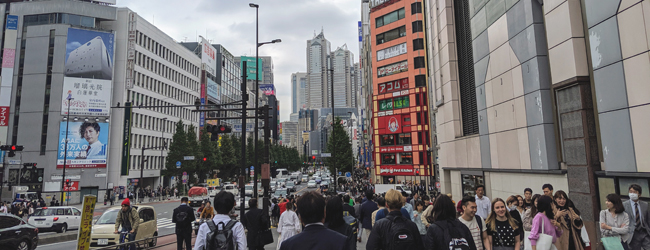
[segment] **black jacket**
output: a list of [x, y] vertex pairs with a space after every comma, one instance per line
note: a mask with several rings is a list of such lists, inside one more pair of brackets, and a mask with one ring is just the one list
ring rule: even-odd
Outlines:
[[[466, 225], [456, 219], [452, 220], [442, 221], [431, 223], [427, 231], [424, 241], [425, 249], [449, 249], [449, 236], [445, 237], [445, 231], [454, 230], [462, 236], [468, 242], [470, 250], [475, 250], [477, 249], [471, 233], [469, 229]], [[443, 224], [443, 227], [439, 226]]]
[[347, 204], [343, 204], [343, 212], [349, 212], [350, 216], [357, 218], [357, 213], [356, 215], [354, 207], [351, 206]]
[[304, 228], [302, 232], [282, 242], [280, 250], [302, 250], [306, 249], [315, 250], [335, 250], [342, 249], [347, 250], [346, 240], [346, 236], [343, 235], [318, 224], [310, 225]]
[[185, 233], [191, 233], [192, 229], [192, 222], [196, 220], [196, 216], [195, 216], [193, 208], [188, 205], [181, 205], [173, 210], [172, 221], [174, 223], [176, 223], [175, 232], [178, 233], [180, 232]]
[[362, 224], [363, 229], [372, 229], [372, 222], [371, 218], [374, 211], [378, 209], [378, 207], [376, 203], [371, 200], [368, 200], [361, 204], [359, 219]]
[[260, 231], [265, 230], [269, 228], [269, 221], [268, 216], [266, 216], [263, 210], [256, 208], [252, 208], [241, 218], [241, 222], [248, 231], [246, 239], [247, 239], [247, 245], [250, 246], [263, 246], [263, 245], [258, 238]]
[[[384, 219], [376, 221], [374, 225], [367, 241], [366, 249], [369, 250], [380, 249], [384, 249], [394, 233], [391, 229], [391, 226], [395, 217], [403, 217], [400, 209], [396, 211], [391, 211]], [[403, 222], [408, 224], [407, 226], [415, 239], [415, 243], [418, 247], [415, 249], [423, 249], [424, 245], [418, 229], [417, 225], [408, 218], [404, 218]], [[442, 249], [447, 249], [445, 248], [439, 248]]]
[[357, 249], [356, 244], [356, 238], [354, 232], [355, 229], [350, 225], [346, 223], [344, 223], [339, 226], [335, 228], [330, 228], [328, 223], [325, 223], [325, 227], [326, 227], [347, 237], [346, 244], [348, 248], [346, 249], [351, 250], [355, 250]]

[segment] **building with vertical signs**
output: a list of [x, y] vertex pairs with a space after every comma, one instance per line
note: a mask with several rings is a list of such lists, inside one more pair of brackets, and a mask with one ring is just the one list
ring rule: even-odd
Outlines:
[[370, 21], [372, 53], [373, 82], [372, 93], [372, 118], [375, 176], [377, 183], [394, 183], [408, 181], [419, 183], [428, 183], [432, 174], [431, 167], [426, 156], [429, 148], [429, 116], [425, 45], [424, 20], [421, 1], [370, 1]]

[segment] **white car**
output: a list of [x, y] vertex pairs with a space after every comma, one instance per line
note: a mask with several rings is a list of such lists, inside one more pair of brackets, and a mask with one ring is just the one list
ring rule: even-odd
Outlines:
[[56, 231], [60, 233], [64, 233], [69, 229], [78, 229], [81, 221], [81, 211], [74, 207], [44, 207], [42, 208], [37, 208], [34, 213], [29, 219], [29, 223], [34, 225], [42, 231]]
[[237, 189], [236, 185], [232, 184], [228, 184], [224, 186], [224, 190], [227, 192], [231, 192], [236, 198], [239, 194], [239, 189]]
[[245, 196], [253, 196], [254, 192], [254, 189], [252, 184], [250, 185], [245, 185]]
[[314, 180], [310, 180], [307, 185], [308, 188], [316, 188], [317, 186], [316, 182]]

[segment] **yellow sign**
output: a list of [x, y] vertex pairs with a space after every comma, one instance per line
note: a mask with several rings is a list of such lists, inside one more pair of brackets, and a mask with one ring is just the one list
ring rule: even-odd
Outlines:
[[77, 250], [88, 250], [90, 245], [93, 215], [97, 198], [96, 196], [92, 195], [85, 195], [83, 198], [81, 221], [78, 232], [78, 237]]
[[207, 182], [208, 186], [212, 187], [219, 186], [219, 180], [218, 178], [216, 179], [208, 179]]

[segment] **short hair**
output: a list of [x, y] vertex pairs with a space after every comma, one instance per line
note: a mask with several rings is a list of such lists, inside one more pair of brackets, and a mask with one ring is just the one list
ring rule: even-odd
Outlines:
[[[357, 203], [361, 203], [362, 199], [361, 197], [356, 197], [355, 202]], [[372, 199], [370, 198], [372, 197], [368, 198], [368, 199]]]
[[250, 208], [257, 208], [258, 206], [258, 200], [255, 198], [251, 198], [253, 199], [250, 199], [248, 203]]
[[474, 190], [476, 191], [477, 190], [480, 188], [483, 188], [484, 192], [485, 190], [485, 186], [483, 185], [477, 185]]
[[402, 195], [401, 193], [393, 189], [389, 189], [391, 190], [388, 190], [385, 196], [386, 203], [386, 207], [390, 209], [400, 209], [404, 204]]
[[505, 204], [506, 206], [511, 203], [513, 202], [517, 202], [518, 204], [518, 200], [516, 196], [514, 195], [509, 196], [506, 200], [506, 204]]
[[374, 194], [373, 190], [369, 190], [365, 192], [365, 194], [367, 198], [368, 199], [372, 199], [372, 198]]
[[428, 201], [430, 200], [430, 197], [429, 196], [425, 194], [425, 196], [424, 194], [421, 198], [423, 199], [421, 200]]
[[235, 204], [235, 198], [233, 194], [229, 192], [224, 191], [220, 191], [214, 198], [214, 207], [218, 214], [225, 214], [223, 215], [230, 213]]
[[84, 138], [86, 128], [89, 127], [93, 127], [94, 130], [98, 132], [100, 132], [100, 127], [98, 123], [92, 122], [94, 123], [88, 122], [84, 122], [80, 127], [79, 131], [80, 133], [81, 138]]
[[314, 191], [303, 194], [297, 201], [297, 211], [303, 224], [309, 224], [313, 223], [322, 222], [324, 216], [326, 204], [325, 200], [322, 195]]
[[612, 203], [616, 214], [619, 214], [625, 211], [623, 204], [619, 195], [613, 193], [606, 196], [606, 199]]
[[188, 197], [182, 197], [181, 200], [181, 202], [188, 202], [189, 198], [188, 200]]
[[545, 183], [542, 187], [542, 190], [548, 188], [550, 190], [554, 190], [552, 185], [547, 183], [546, 185]]
[[531, 188], [525, 188], [524, 191], [524, 193], [529, 192], [532, 194], [533, 192]]
[[402, 191], [401, 194], [403, 197], [408, 197], [409, 195], [404, 191]]
[[640, 194], [642, 194], [642, 187], [639, 185], [635, 183], [636, 184], [631, 184], [628, 189], [628, 192], [631, 188], [632, 189], [636, 191]]
[[471, 202], [476, 203], [476, 200], [474, 196], [465, 196], [461, 201], [461, 206], [465, 206], [469, 205], [466, 203]]
[[385, 198], [380, 196], [380, 197], [377, 198], [377, 204], [380, 206], [385, 207], [386, 203]]
[[293, 209], [293, 203], [291, 202], [287, 202], [286, 205], [286, 209], [291, 210]]
[[343, 200], [345, 203], [349, 203], [350, 199], [350, 196], [346, 194], [346, 195], [343, 196]]

